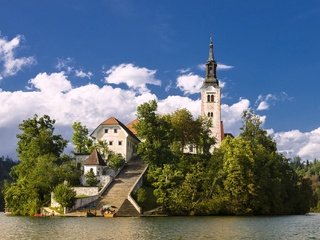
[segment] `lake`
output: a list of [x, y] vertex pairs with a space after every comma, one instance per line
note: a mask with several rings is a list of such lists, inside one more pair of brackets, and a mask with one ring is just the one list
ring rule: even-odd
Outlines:
[[242, 239], [320, 239], [320, 214], [311, 214], [300, 216], [255, 217], [158, 217], [124, 218], [85, 218], [81, 217], [69, 218], [58, 217], [46, 218], [16, 217], [8, 217], [0, 213], [0, 240], [25, 239], [31, 240], [44, 239], [48, 240], [53, 239], [94, 239], [98, 240], [109, 239], [129, 239], [127, 240], [151, 239]]

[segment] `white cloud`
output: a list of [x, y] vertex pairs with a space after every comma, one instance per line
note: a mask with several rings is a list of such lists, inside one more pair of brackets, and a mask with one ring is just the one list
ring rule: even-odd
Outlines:
[[316, 129], [309, 132], [302, 132], [298, 130], [293, 130], [285, 132], [279, 132], [274, 134], [274, 138], [276, 141], [278, 146], [278, 150], [286, 155], [290, 157], [299, 156], [304, 159], [312, 160], [320, 157], [320, 127]]
[[224, 104], [221, 105], [222, 117], [222, 119], [224, 123], [224, 128], [226, 133], [231, 133], [236, 136], [240, 133], [240, 128], [242, 124], [242, 115], [243, 111], [248, 110], [250, 105], [250, 101], [247, 99], [240, 99], [239, 102], [235, 103], [231, 106]]
[[84, 71], [81, 67], [77, 69], [75, 66], [75, 60], [70, 57], [66, 57], [68, 58], [58, 58], [57, 60], [56, 69], [59, 71], [63, 71], [68, 74], [73, 73], [74, 75], [75, 76], [81, 78], [86, 78], [91, 79], [91, 78], [93, 75], [93, 73], [89, 71], [87, 72]]
[[234, 66], [228, 65], [221, 63], [217, 63], [217, 70], [229, 70], [233, 68], [234, 68]]
[[45, 73], [40, 73], [34, 78], [30, 80], [29, 81], [29, 85], [30, 84], [37, 89], [46, 94], [55, 94], [67, 91], [71, 89], [71, 84], [69, 80], [67, 78], [64, 72], [62, 71], [63, 72], [49, 74]]
[[74, 60], [70, 57], [66, 57], [68, 58], [58, 58], [57, 60], [56, 69], [59, 71], [66, 71], [64, 72], [69, 73], [73, 71]]
[[2, 63], [2, 67], [0, 71], [0, 80], [6, 77], [13, 76], [23, 68], [34, 64], [36, 63], [36, 61], [34, 57], [26, 57], [16, 58], [15, 56], [15, 52], [16, 50], [19, 46], [22, 39], [22, 36], [18, 35], [11, 40], [6, 40], [8, 39], [0, 37], [0, 63]]
[[88, 72], [84, 72], [81, 68], [80, 70], [75, 70], [75, 76], [82, 78], [87, 78], [91, 79], [91, 78], [93, 75], [93, 73], [89, 71]]
[[200, 112], [200, 101], [199, 99], [195, 100], [192, 99], [187, 97], [179, 96], [169, 96], [166, 98], [158, 101], [158, 109], [159, 113], [170, 113], [182, 108], [186, 108], [187, 109], [195, 116], [199, 116]]
[[268, 110], [270, 106], [268, 102], [267, 101], [263, 101], [261, 102], [260, 102], [257, 108], [258, 111], [267, 110]]
[[189, 73], [189, 74], [179, 76], [177, 79], [177, 87], [186, 94], [190, 94], [199, 93], [200, 89], [201, 86], [204, 80], [205, 79], [193, 73]]
[[[233, 66], [221, 63], [217, 63], [217, 68], [218, 72], [220, 70], [224, 71], [222, 70], [229, 70], [235, 67]], [[204, 71], [206, 69], [206, 65], [204, 64], [198, 64], [197, 67], [198, 69]]]
[[29, 82], [35, 90], [29, 91], [0, 91], [0, 100], [1, 104], [0, 113], [0, 142], [6, 144], [0, 144], [0, 154], [7, 154], [14, 155], [16, 146], [16, 141], [15, 136], [18, 131], [18, 125], [23, 120], [31, 117], [35, 114], [41, 115], [46, 114], [56, 120], [56, 126], [59, 132], [63, 132], [63, 136], [70, 139], [71, 133], [71, 125], [73, 121], [80, 121], [92, 130], [100, 123], [107, 118], [111, 116], [115, 116], [125, 123], [127, 123], [135, 118], [136, 107], [142, 103], [156, 98], [155, 94], [147, 93], [137, 95], [133, 90], [125, 90], [106, 85], [102, 87], [93, 84], [89, 84], [79, 87], [72, 88], [71, 84], [64, 72], [50, 73], [40, 73], [34, 78], [29, 81]]
[[[65, 72], [53, 73], [39, 73], [32, 79], [28, 81], [32, 88], [27, 91], [5, 91], [0, 89], [0, 100], [1, 104], [0, 115], [0, 154], [5, 154], [14, 155], [16, 146], [16, 135], [18, 132], [18, 124], [35, 114], [41, 115], [46, 114], [56, 120], [56, 128], [65, 138], [70, 139], [72, 131], [71, 126], [72, 122], [76, 121], [80, 121], [92, 130], [105, 119], [111, 116], [115, 116], [125, 123], [127, 123], [136, 117], [136, 107], [139, 105], [152, 99], [157, 99], [156, 95], [150, 92], [138, 93], [132, 89], [126, 90], [108, 85], [100, 87], [94, 84], [89, 84], [78, 87], [73, 87]], [[284, 132], [273, 133], [272, 128], [267, 131], [272, 134], [278, 145], [279, 151], [291, 153], [291, 156], [299, 155], [304, 159], [312, 159], [320, 156], [320, 127], [310, 132], [302, 132], [295, 130]], [[221, 108], [222, 112], [222, 119], [224, 122], [225, 132], [230, 132], [236, 136], [240, 132], [242, 112], [250, 107], [250, 102], [246, 99], [240, 99], [239, 101], [231, 105], [222, 104]], [[159, 113], [169, 113], [181, 108], [186, 108], [195, 116], [200, 115], [200, 99], [194, 100], [186, 96], [169, 96], [164, 99], [158, 99]], [[261, 115], [261, 119], [264, 123], [266, 117]]]
[[288, 93], [282, 92], [279, 94], [270, 94], [270, 93], [266, 95], [259, 95], [255, 105], [258, 105], [256, 109], [258, 111], [268, 110], [270, 107], [270, 105], [274, 105], [277, 102], [282, 101], [280, 102], [289, 101], [293, 99], [286, 94]]
[[190, 72], [191, 70], [191, 68], [186, 68], [184, 69], [178, 69], [177, 72], [181, 73], [179, 74], [184, 74]]
[[[71, 124], [75, 121], [80, 121], [92, 130], [105, 119], [111, 116], [115, 116], [125, 123], [127, 123], [136, 117], [135, 115], [137, 106], [152, 99], [157, 99], [156, 95], [149, 92], [139, 93], [132, 89], [126, 90], [108, 85], [100, 87], [94, 84], [89, 84], [78, 87], [73, 87], [65, 72], [53, 73], [39, 73], [32, 79], [28, 81], [31, 87], [28, 91], [0, 91], [0, 100], [1, 104], [0, 113], [0, 142], [5, 143], [0, 145], [0, 154], [7, 154], [14, 155], [16, 144], [16, 140], [15, 136], [18, 132], [18, 125], [23, 120], [31, 117], [35, 114], [41, 115], [46, 114], [56, 120], [56, 128], [65, 138], [70, 139], [71, 135]], [[193, 115], [198, 116], [200, 113], [200, 99], [194, 100], [185, 96], [169, 96], [164, 99], [158, 99], [159, 113], [169, 113], [181, 108], [187, 108]], [[242, 111], [248, 103], [243, 99], [231, 106], [223, 105], [222, 110], [226, 120], [225, 126], [228, 131], [231, 131], [239, 125], [240, 116]]]
[[122, 83], [127, 85], [131, 89], [136, 91], [140, 93], [148, 92], [147, 84], [157, 85], [160, 86], [162, 81], [155, 79], [156, 70], [151, 70], [143, 67], [141, 68], [130, 63], [128, 64], [121, 64], [117, 66], [114, 66], [105, 72], [106, 73], [105, 82], [113, 84], [120, 84]]

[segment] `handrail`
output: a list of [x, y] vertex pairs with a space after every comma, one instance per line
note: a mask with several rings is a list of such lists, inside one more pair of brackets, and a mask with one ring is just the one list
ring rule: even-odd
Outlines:
[[131, 188], [128, 194], [128, 199], [135, 208], [139, 213], [140, 215], [142, 212], [141, 208], [138, 204], [133, 198], [131, 195], [135, 189], [141, 179], [144, 175], [148, 168], [148, 165], [147, 165], [139, 177]]

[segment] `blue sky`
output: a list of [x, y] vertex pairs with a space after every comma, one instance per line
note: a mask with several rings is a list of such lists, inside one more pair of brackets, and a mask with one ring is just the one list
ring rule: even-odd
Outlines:
[[176, 1], [125, 0], [85, 1], [0, 0], [0, 103], [2, 107], [0, 111], [0, 154], [14, 154], [15, 136], [19, 122], [35, 113], [48, 114], [57, 120], [57, 128], [67, 139], [71, 135], [70, 126], [73, 121], [82, 121], [91, 129], [112, 114], [125, 123], [134, 118], [136, 105], [153, 98], [158, 98], [160, 112], [169, 112], [181, 107], [186, 107], [195, 114], [199, 113], [198, 105], [199, 95], [197, 89], [204, 75], [202, 67], [207, 58], [210, 32], [213, 32], [215, 57], [219, 65], [218, 77], [223, 86], [223, 115], [227, 131], [238, 133], [241, 112], [250, 106], [264, 119], [264, 126], [275, 138], [281, 150], [310, 159], [320, 156], [320, 98], [319, 92], [320, 58], [320, 2], [316, 0], [304, 1], [289, 0], [277, 1], [227, 1], [204, 0]]

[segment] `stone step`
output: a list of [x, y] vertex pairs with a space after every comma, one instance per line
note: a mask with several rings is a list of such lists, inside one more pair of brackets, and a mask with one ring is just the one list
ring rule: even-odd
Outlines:
[[118, 211], [117, 210], [116, 216], [119, 217], [136, 217], [140, 216], [140, 214], [131, 203], [127, 198], [123, 203]]
[[128, 162], [111, 184], [107, 190], [104, 193], [98, 200], [98, 201], [95, 205], [97, 210], [99, 210], [105, 205], [111, 205], [117, 207], [118, 211], [122, 210], [119, 214], [122, 216], [137, 216], [138, 212], [127, 199], [129, 193], [134, 184], [142, 173], [146, 166], [140, 159], [136, 159]]

